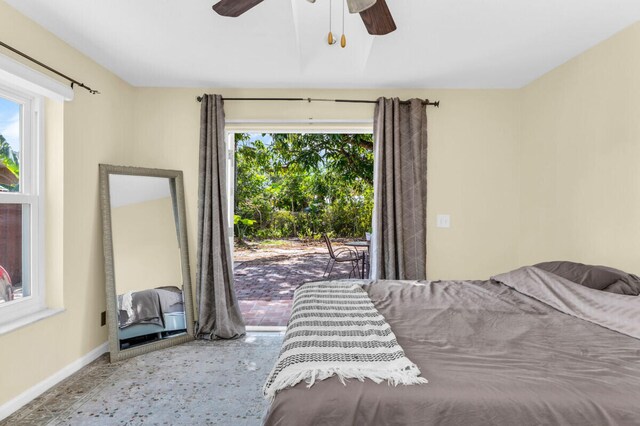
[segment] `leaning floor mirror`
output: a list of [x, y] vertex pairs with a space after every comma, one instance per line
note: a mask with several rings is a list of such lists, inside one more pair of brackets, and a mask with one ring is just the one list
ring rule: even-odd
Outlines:
[[185, 214], [183, 176], [181, 171], [103, 165], [99, 167], [106, 283], [107, 320], [109, 328], [109, 340], [110, 358], [113, 362], [155, 350], [179, 344], [194, 339], [193, 312]]

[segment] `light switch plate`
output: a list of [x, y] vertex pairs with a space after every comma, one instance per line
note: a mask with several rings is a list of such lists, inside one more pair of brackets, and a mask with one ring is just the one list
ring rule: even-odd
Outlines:
[[437, 227], [440, 228], [450, 228], [451, 224], [450, 217], [450, 215], [446, 214], [438, 214], [437, 217]]

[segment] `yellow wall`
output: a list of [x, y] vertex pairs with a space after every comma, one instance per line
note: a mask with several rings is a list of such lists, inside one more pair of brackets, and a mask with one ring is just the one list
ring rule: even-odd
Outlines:
[[590, 263], [606, 264], [636, 273], [640, 272], [640, 168], [640, 24], [636, 24], [537, 80], [522, 90], [523, 122], [521, 160], [520, 262], [524, 264], [545, 260], [568, 259]]
[[116, 290], [117, 294], [166, 286], [182, 287], [180, 251], [178, 243], [171, 196], [159, 199], [112, 208], [112, 233]]
[[[640, 248], [635, 236], [640, 226], [640, 185], [636, 175], [636, 159], [640, 158], [639, 90], [640, 80], [640, 25], [636, 25], [591, 50], [521, 90], [280, 90], [134, 89], [5, 4], [0, 0], [0, 39], [98, 88], [103, 94], [95, 96], [76, 88], [76, 99], [63, 105], [47, 102], [47, 237], [46, 254], [48, 303], [66, 308], [64, 313], [0, 336], [0, 365], [14, 365], [16, 361], [29, 368], [3, 369], [0, 385], [0, 406], [91, 351], [106, 340], [106, 329], [98, 323], [105, 306], [101, 229], [98, 198], [98, 163], [105, 163], [184, 170], [192, 272], [195, 268], [199, 111], [195, 96], [206, 92], [234, 96], [300, 96], [374, 99], [378, 96], [425, 97], [442, 101], [441, 109], [429, 108], [428, 272], [431, 279], [482, 278], [533, 261], [562, 258], [609, 264], [631, 270], [638, 269], [634, 259]], [[372, 105], [317, 103], [307, 104], [227, 103], [227, 119], [371, 119]], [[435, 228], [435, 215], [448, 212], [453, 220], [451, 229]], [[305, 125], [289, 126], [304, 131]]]
[[[254, 90], [184, 89], [151, 89], [136, 89], [135, 112], [135, 141], [131, 162], [138, 166], [180, 169], [184, 171], [191, 263], [195, 266], [199, 122], [199, 105], [194, 98], [203, 93], [220, 93], [227, 97], [251, 96], [374, 99], [379, 96], [419, 97], [441, 100], [441, 108], [428, 107], [429, 132], [428, 197], [428, 274], [431, 279], [462, 278], [482, 278], [517, 266], [518, 204], [518, 163], [519, 99], [517, 91], [509, 90]], [[371, 120], [374, 106], [366, 104], [239, 102], [229, 101], [225, 106], [227, 120], [345, 120]], [[449, 230], [434, 227], [437, 213], [451, 213], [452, 226]], [[289, 129], [304, 130], [313, 126], [290, 123]], [[247, 128], [242, 125], [232, 124], [228, 128]], [[259, 129], [259, 124], [248, 127]]]
[[[98, 88], [103, 94], [94, 96], [81, 89], [75, 89], [75, 100], [62, 104], [46, 103], [46, 218], [46, 262], [47, 300], [50, 306], [66, 308], [63, 313], [0, 336], [0, 366], [23, 366], [19, 368], [4, 368], [0, 380], [0, 406], [104, 343], [107, 337], [106, 327], [100, 327], [100, 314], [105, 308], [105, 297], [101, 229], [98, 195], [98, 163], [125, 163], [132, 126], [133, 88], [11, 8], [0, 0], [0, 40], [28, 53], [42, 61]], [[11, 56], [5, 49], [1, 53]]]

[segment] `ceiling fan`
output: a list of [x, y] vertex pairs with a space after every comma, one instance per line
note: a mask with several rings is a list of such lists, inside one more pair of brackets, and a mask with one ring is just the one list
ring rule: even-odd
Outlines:
[[[373, 35], [384, 35], [396, 30], [396, 25], [385, 0], [346, 0], [350, 13], [359, 13], [368, 32]], [[263, 1], [264, 0], [221, 0], [213, 6], [213, 10], [222, 16], [233, 17], [238, 17]], [[306, 0], [313, 3], [317, 0]]]

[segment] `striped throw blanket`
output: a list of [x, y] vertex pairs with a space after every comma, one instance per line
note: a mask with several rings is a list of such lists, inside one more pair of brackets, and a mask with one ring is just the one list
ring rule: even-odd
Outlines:
[[367, 378], [379, 384], [386, 380], [391, 385], [428, 383], [420, 374], [418, 367], [407, 358], [386, 321], [379, 313], [361, 286], [348, 281], [330, 281], [305, 284], [296, 291], [291, 315], [279, 357], [263, 388], [265, 397], [272, 400], [278, 391], [305, 380], [310, 388], [317, 381], [336, 375], [344, 385], [346, 379], [354, 378], [362, 381]]

